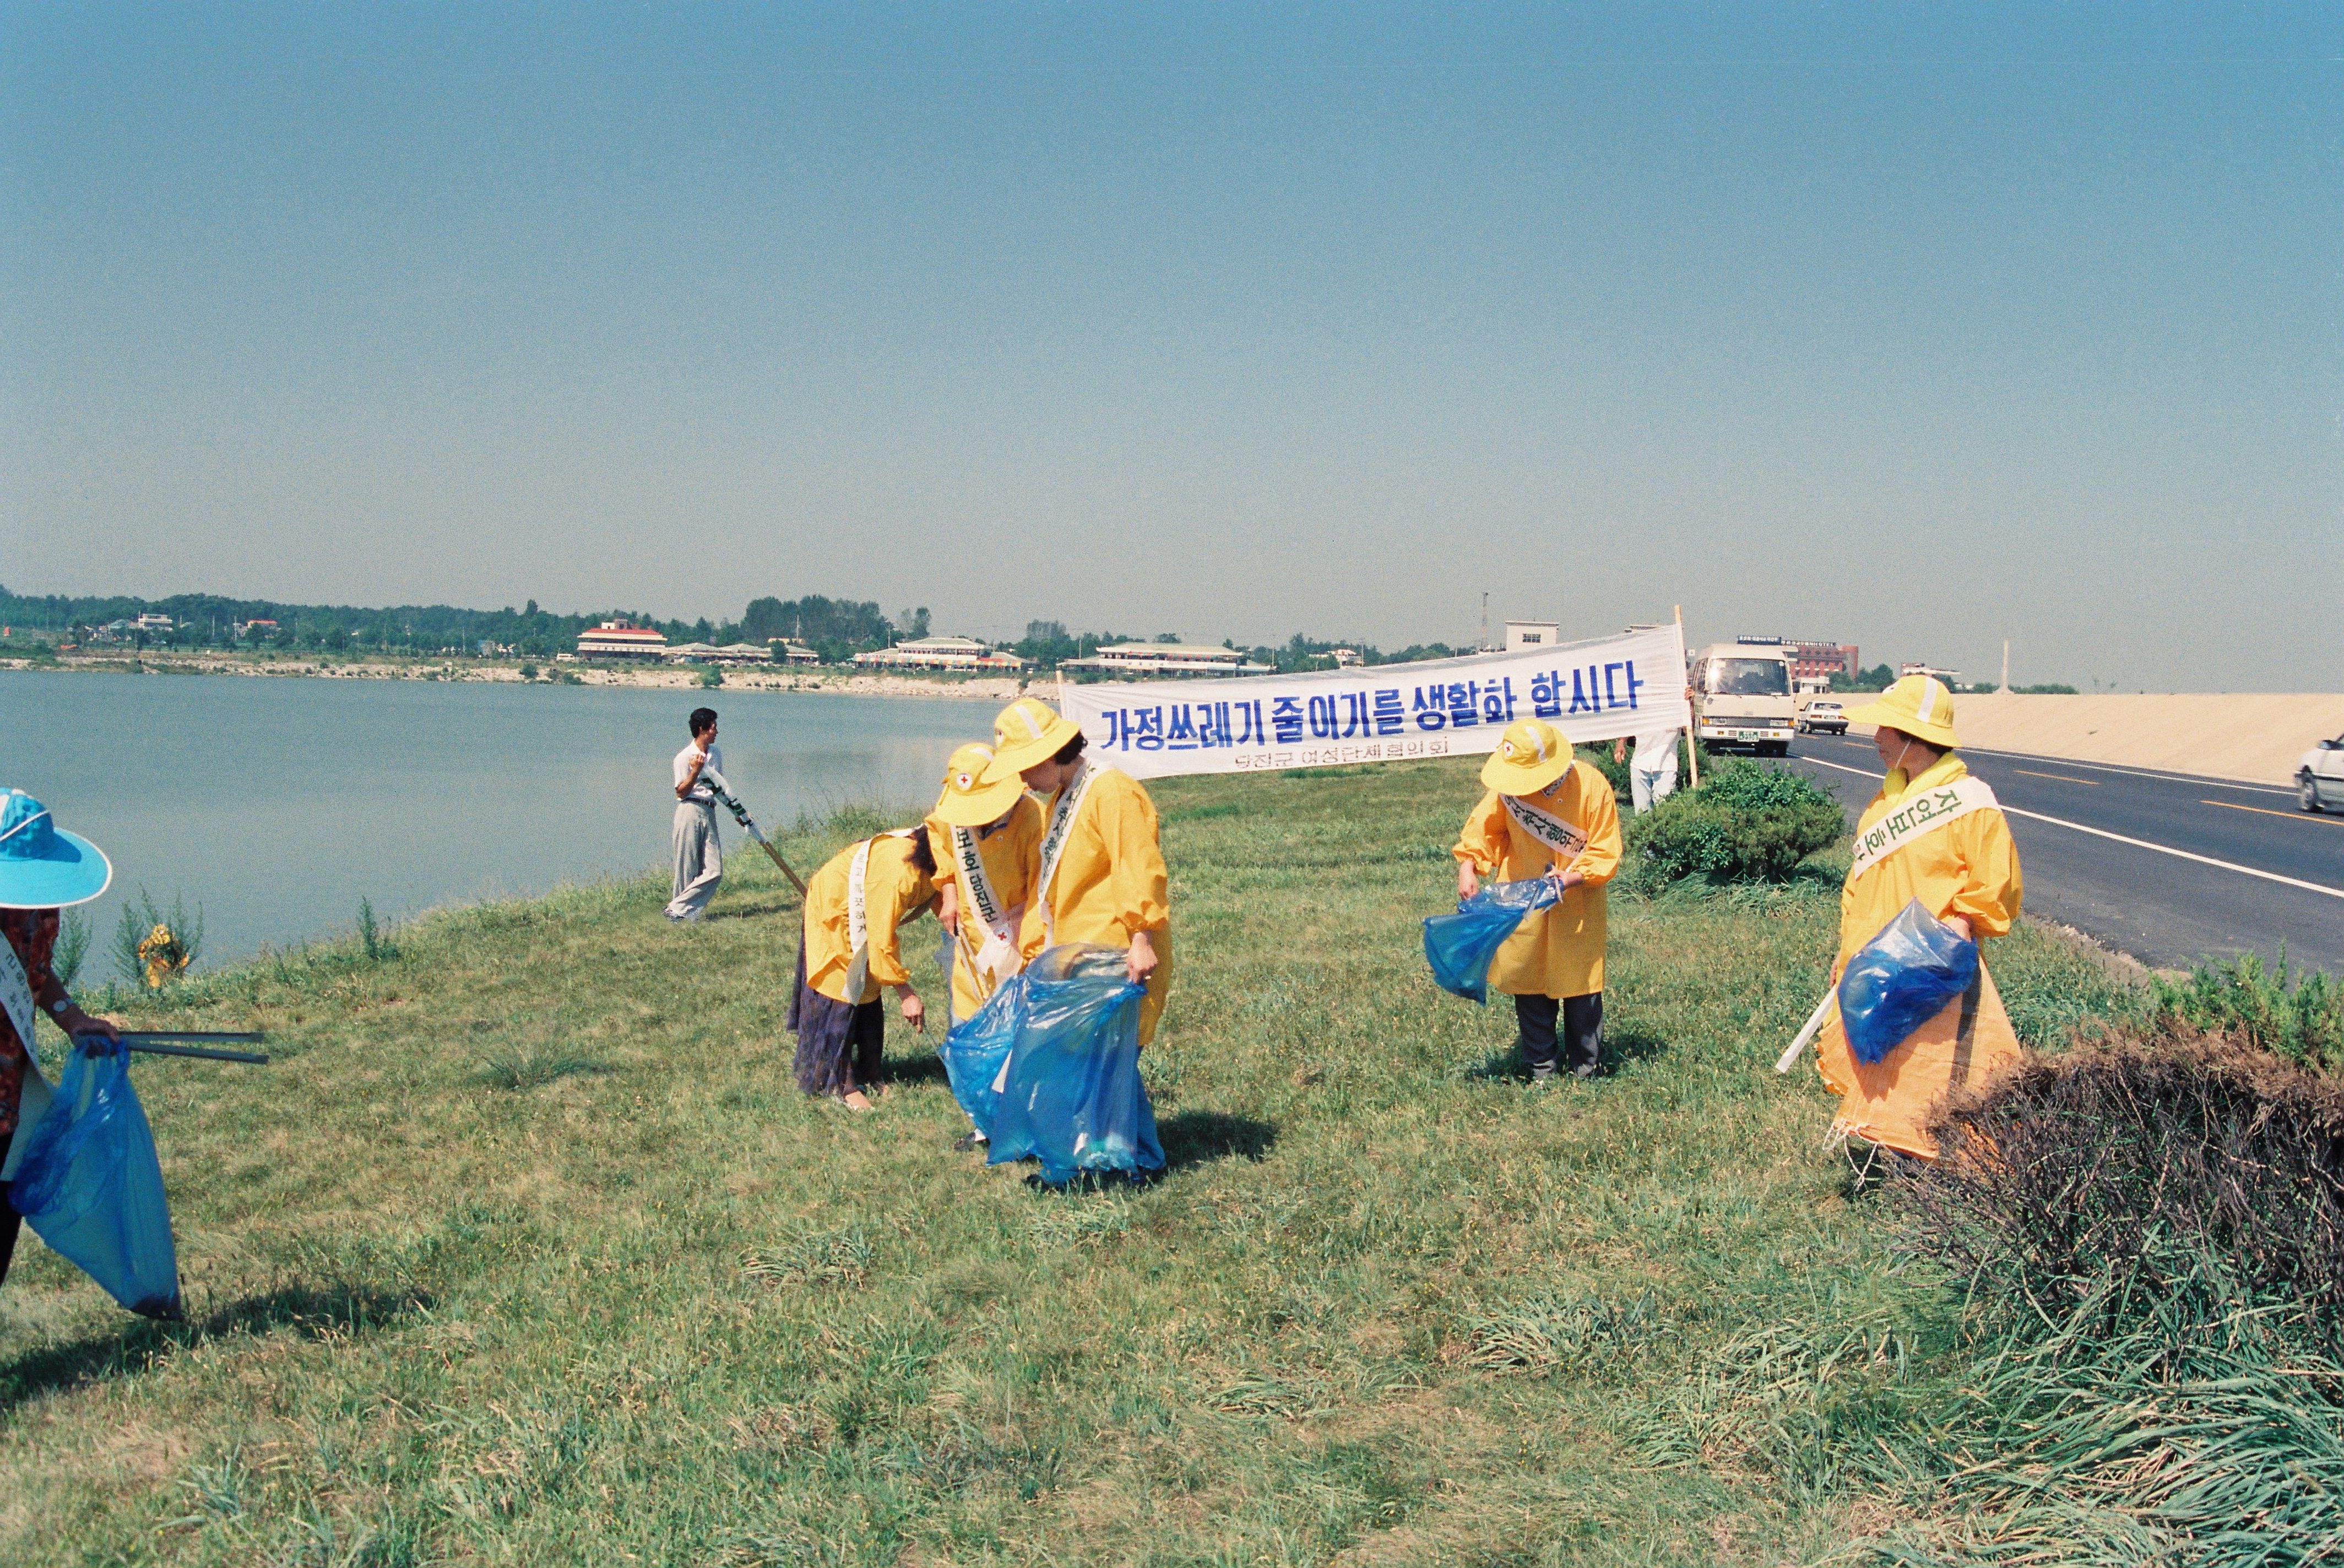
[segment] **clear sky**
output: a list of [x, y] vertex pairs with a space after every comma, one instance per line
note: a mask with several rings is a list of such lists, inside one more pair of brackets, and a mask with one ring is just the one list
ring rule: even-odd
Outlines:
[[0, 4], [0, 582], [19, 592], [215, 592], [298, 600], [610, 606], [720, 619], [759, 594], [823, 593], [934, 607], [937, 630], [1015, 634], [1032, 617], [1204, 639], [1472, 640], [1481, 606], [1590, 634], [1682, 608], [1695, 639], [1780, 630], [1994, 675], [2007, 635], [2016, 678], [2175, 689], [2337, 689], [2344, 663], [2344, 7], [1775, 5], [1459, 7], [320, 5], [131, 6]]

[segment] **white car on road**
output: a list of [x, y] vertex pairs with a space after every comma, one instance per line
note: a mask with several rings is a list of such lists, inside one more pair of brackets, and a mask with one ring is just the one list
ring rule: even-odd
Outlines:
[[2299, 804], [2305, 812], [2318, 812], [2324, 806], [2344, 808], [2344, 736], [2322, 741], [2300, 758], [2296, 780]]
[[1835, 701], [1817, 699], [1809, 703], [1799, 713], [1797, 729], [1801, 733], [1826, 733], [1844, 735], [1847, 733], [1848, 723], [1842, 704]]

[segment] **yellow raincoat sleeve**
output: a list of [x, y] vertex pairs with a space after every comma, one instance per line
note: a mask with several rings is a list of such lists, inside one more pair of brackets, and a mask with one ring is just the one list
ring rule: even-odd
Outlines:
[[874, 845], [865, 875], [865, 914], [868, 950], [868, 972], [871, 981], [881, 987], [905, 984], [909, 977], [900, 954], [898, 925], [935, 895], [936, 884], [913, 863], [908, 841], [884, 837]]
[[2000, 811], [1976, 813], [1947, 825], [1947, 833], [1954, 836], [1965, 875], [1946, 912], [1965, 916], [1979, 937], [1998, 937], [2009, 933], [2022, 904], [2023, 882], [2015, 844]]
[[1597, 885], [1607, 884], [1618, 873], [1622, 855], [1622, 835], [1618, 815], [1616, 797], [1608, 779], [1584, 764], [1573, 764], [1581, 784], [1576, 818], [1589, 837], [1585, 846], [1573, 865], [1586, 883]]
[[1113, 918], [1127, 932], [1155, 932], [1168, 926], [1168, 871], [1161, 851], [1157, 813], [1144, 789], [1123, 774], [1114, 774], [1101, 779], [1094, 790], [1093, 825], [1112, 865], [1109, 885]]
[[1501, 864], [1510, 845], [1510, 822], [1498, 793], [1489, 790], [1469, 814], [1451, 854], [1456, 860], [1473, 863], [1478, 873], [1487, 875]]

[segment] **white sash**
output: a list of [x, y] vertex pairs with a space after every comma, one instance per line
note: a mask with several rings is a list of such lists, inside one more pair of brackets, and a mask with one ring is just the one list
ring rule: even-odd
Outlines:
[[968, 828], [955, 825], [952, 830], [955, 863], [967, 899], [968, 912], [976, 915], [987, 934], [971, 959], [976, 974], [995, 983], [1016, 972], [1019, 966], [1011, 913], [1003, 909], [991, 883], [975, 832]]
[[1040, 868], [1034, 896], [1038, 897], [1045, 918], [1046, 944], [1056, 945], [1055, 923], [1050, 896], [1057, 866], [1089, 788], [1098, 776], [1113, 770], [1103, 765], [1095, 766], [1086, 758], [1078, 762], [1076, 778], [1059, 792], [1041, 847]]
[[11, 943], [0, 936], [0, 1008], [5, 1010], [26, 1055], [26, 1065], [22, 1085], [17, 1127], [5, 1162], [0, 1162], [0, 1181], [13, 1179], [29, 1144], [31, 1128], [42, 1118], [54, 1097], [34, 1054], [35, 1004], [25, 971]]
[[1500, 798], [1512, 820], [1549, 850], [1558, 864], [1558, 870], [1568, 870], [1588, 844], [1586, 832], [1561, 816], [1531, 804], [1523, 797], [1503, 794]]
[[1998, 803], [1989, 785], [1977, 776], [1965, 774], [1948, 783], [1911, 792], [1900, 804], [1858, 834], [1848, 882], [1851, 885], [1892, 854], [1957, 819], [1980, 809], [1998, 808]]
[[908, 838], [920, 829], [898, 829], [864, 840], [857, 845], [849, 868], [847, 897], [851, 960], [845, 984], [849, 1004], [860, 1004], [868, 984], [868, 966], [866, 895], [866, 877], [870, 854], [877, 836]]

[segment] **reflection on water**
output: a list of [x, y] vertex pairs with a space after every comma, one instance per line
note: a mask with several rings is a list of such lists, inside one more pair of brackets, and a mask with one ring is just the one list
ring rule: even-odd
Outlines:
[[[116, 885], [90, 909], [97, 928], [84, 983], [111, 976], [110, 936], [124, 895], [145, 886], [167, 910], [176, 894], [204, 911], [204, 966], [353, 926], [362, 895], [385, 917], [405, 916], [443, 902], [541, 891], [560, 881], [664, 864], [672, 808], [671, 758], [688, 740], [684, 716], [702, 703], [717, 708], [729, 781], [768, 828], [854, 800], [919, 805], [931, 800], [952, 747], [988, 734], [995, 703], [747, 692], [654, 692], [543, 685], [0, 672], [0, 785], [25, 788], [51, 804], [60, 824], [95, 839], [115, 863]], [[726, 819], [727, 854], [742, 841]]]

